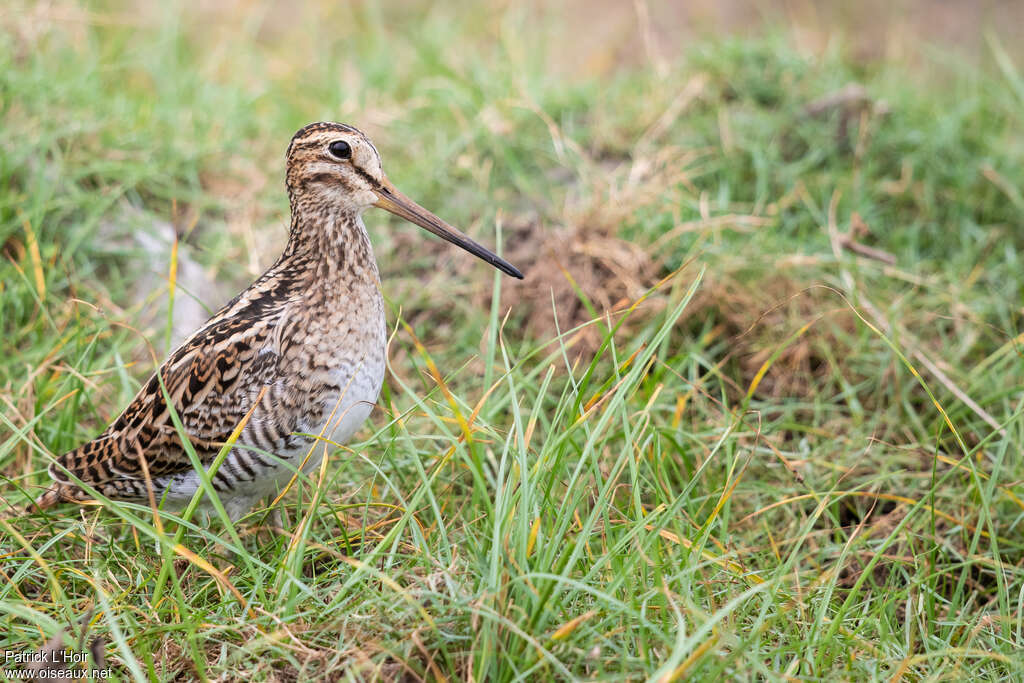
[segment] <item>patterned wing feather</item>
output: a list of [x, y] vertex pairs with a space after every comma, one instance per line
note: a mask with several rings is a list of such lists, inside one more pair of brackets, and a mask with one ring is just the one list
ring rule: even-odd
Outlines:
[[[261, 388], [276, 378], [279, 355], [273, 347], [274, 319], [235, 317], [214, 319], [176, 350], [160, 369], [164, 384], [186, 433], [202, 461], [209, 462], [252, 405]], [[39, 507], [82, 498], [68, 473], [89, 484], [117, 492], [117, 480], [141, 480], [145, 475], [139, 455], [144, 455], [150, 476], [172, 474], [192, 467], [165, 401], [158, 377], [154, 374], [120, 416], [98, 437], [59, 457], [49, 470], [57, 485], [36, 502]]]

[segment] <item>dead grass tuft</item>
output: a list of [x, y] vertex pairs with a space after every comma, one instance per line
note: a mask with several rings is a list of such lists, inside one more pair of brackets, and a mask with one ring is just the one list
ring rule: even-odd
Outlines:
[[[552, 227], [546, 227], [538, 217], [513, 220], [504, 229], [509, 247], [506, 254], [513, 263], [525, 264], [523, 284], [503, 289], [502, 306], [520, 320], [525, 334], [543, 340], [629, 307], [679, 264], [668, 264], [656, 248], [624, 237], [624, 226], [648, 209], [676, 213], [685, 196], [692, 196], [691, 169], [700, 154], [670, 146], [655, 150], [639, 143], [631, 159], [590, 161], [582, 179], [566, 188], [570, 199]], [[603, 333], [599, 326], [587, 326], [575, 338], [576, 352], [588, 357], [599, 347]], [[634, 325], [664, 305], [658, 295], [647, 300], [645, 312], [636, 316]]]
[[[639, 245], [614, 236], [614, 228], [594, 213], [575, 224], [546, 231], [537, 222], [523, 223], [512, 228], [511, 262], [529, 263], [523, 285], [515, 288], [504, 288], [502, 300], [502, 310], [511, 308], [522, 321], [524, 334], [534, 338], [548, 339], [592, 320], [595, 312], [600, 316], [627, 308], [656, 282], [661, 269], [652, 257]], [[589, 326], [580, 332], [575, 348], [587, 355], [592, 354], [600, 344], [604, 331], [596, 326]]]
[[[738, 276], [721, 271], [707, 278], [692, 307], [693, 315], [702, 318], [711, 317], [720, 322], [720, 334], [730, 339], [731, 353], [740, 370], [739, 388], [746, 392], [766, 362], [771, 361], [769, 369], [757, 386], [754, 396], [762, 399], [786, 397], [812, 397], [819, 394], [822, 385], [835, 371], [835, 360], [847, 357], [844, 351], [857, 327], [856, 316], [839, 301], [835, 293], [824, 287], [811, 287], [776, 270], [761, 277]], [[809, 323], [807, 330], [793, 340], [793, 335]], [[843, 372], [849, 375], [850, 367], [843, 367]]]

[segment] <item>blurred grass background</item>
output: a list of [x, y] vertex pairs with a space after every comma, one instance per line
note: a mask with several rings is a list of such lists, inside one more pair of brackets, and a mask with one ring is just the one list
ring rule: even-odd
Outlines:
[[[485, 265], [377, 212], [367, 214], [395, 330], [385, 391], [359, 446], [338, 453], [314, 506], [308, 488], [290, 499], [288, 533], [255, 534], [262, 516], [249, 517], [241, 546], [227, 556], [209, 531], [194, 526], [184, 544], [199, 557], [151, 550], [157, 527], [142, 508], [110, 505], [0, 521], [0, 647], [33, 650], [82, 615], [120, 675], [131, 678], [253, 680], [598, 678], [995, 679], [1022, 677], [1024, 343], [1024, 148], [1023, 7], [1012, 2], [796, 3], [309, 3], [301, 6], [255, 1], [231, 3], [8, 3], [0, 12], [0, 332], [0, 459], [5, 501], [21, 505], [44, 480], [49, 458], [96, 434], [120, 411], [168, 347], [274, 260], [286, 235], [283, 151], [295, 128], [318, 118], [352, 122], [373, 138], [397, 187], [522, 267], [524, 283], [502, 282]], [[153, 585], [169, 567], [173, 586], [155, 603]], [[179, 269], [172, 307], [167, 282], [175, 243]]]

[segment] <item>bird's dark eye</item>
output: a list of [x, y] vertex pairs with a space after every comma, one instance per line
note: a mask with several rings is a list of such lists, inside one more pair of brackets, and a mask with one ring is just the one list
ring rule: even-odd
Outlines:
[[330, 153], [336, 158], [344, 160], [350, 159], [352, 153], [350, 145], [346, 142], [342, 140], [338, 140], [331, 143], [328, 148]]

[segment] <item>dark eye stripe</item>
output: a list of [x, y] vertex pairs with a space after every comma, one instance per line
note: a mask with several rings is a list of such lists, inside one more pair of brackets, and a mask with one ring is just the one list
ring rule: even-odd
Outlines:
[[328, 148], [329, 152], [338, 159], [346, 160], [351, 158], [352, 153], [350, 145], [346, 142], [342, 140], [338, 140], [331, 143]]
[[372, 186], [378, 186], [378, 181], [374, 179], [371, 175], [361, 168], [360, 168], [354, 164], [353, 165], [354, 170]]

